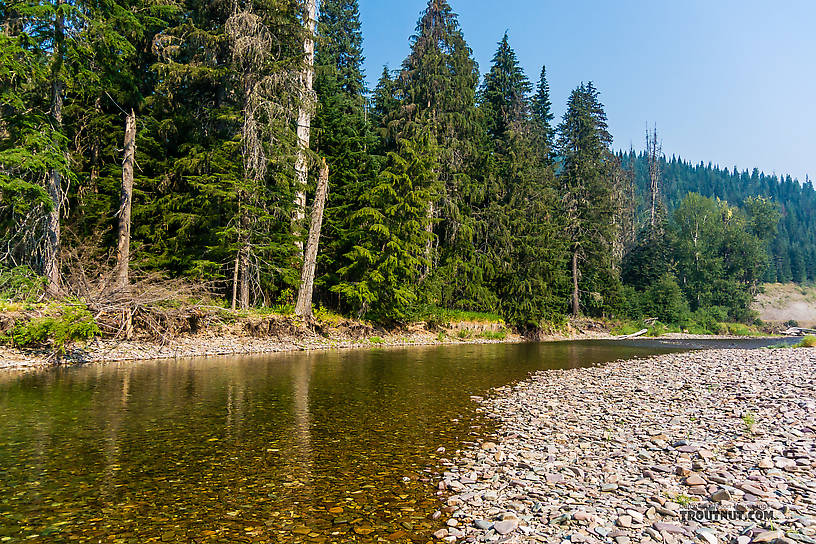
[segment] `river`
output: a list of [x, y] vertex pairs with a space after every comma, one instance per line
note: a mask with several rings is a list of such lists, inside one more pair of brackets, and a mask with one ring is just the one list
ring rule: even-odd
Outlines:
[[266, 356], [88, 365], [36, 372], [0, 374], [0, 542], [101, 542], [124, 543], [163, 542], [426, 542], [437, 525], [429, 516], [441, 506], [434, 492], [432, 473], [440, 469], [440, 460], [467, 442], [490, 433], [491, 423], [480, 418], [470, 397], [521, 379], [536, 370], [574, 367], [677, 350], [721, 345], [682, 345], [650, 341], [616, 342], [589, 341], [536, 344], [502, 344], [281, 354]]

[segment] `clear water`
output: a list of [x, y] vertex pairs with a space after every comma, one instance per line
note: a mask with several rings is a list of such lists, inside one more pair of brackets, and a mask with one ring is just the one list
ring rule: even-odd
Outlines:
[[[429, 477], [440, 461], [466, 441], [490, 431], [490, 423], [478, 418], [471, 397], [523, 378], [536, 370], [574, 367], [686, 348], [645, 341], [640, 343], [588, 342], [508, 345], [483, 345], [287, 354], [258, 357], [95, 365], [22, 374], [0, 373], [0, 542], [339, 542], [426, 542], [438, 523], [428, 517], [440, 506]], [[435, 453], [442, 446], [448, 454]]]

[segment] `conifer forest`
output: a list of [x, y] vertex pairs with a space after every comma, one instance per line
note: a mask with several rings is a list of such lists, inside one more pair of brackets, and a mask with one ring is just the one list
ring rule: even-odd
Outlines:
[[407, 323], [432, 307], [494, 314], [521, 331], [545, 328], [570, 316], [658, 318], [664, 323], [715, 320], [753, 322], [751, 303], [763, 283], [816, 281], [816, 192], [811, 181], [687, 162], [662, 150], [657, 130], [650, 131], [641, 149], [619, 151], [608, 128], [602, 91], [590, 80], [575, 82], [562, 119], [554, 116], [546, 68], [525, 75], [507, 33], [500, 35], [490, 66], [479, 67], [449, 0], [430, 0], [418, 19], [407, 57], [384, 69], [374, 89], [367, 88], [358, 0], [244, 0], [8, 0], [0, 5], [0, 285], [5, 293], [36, 282], [49, 297], [83, 297], [91, 292], [124, 292], [142, 277], [206, 285], [216, 304], [237, 310], [265, 308], [307, 316], [317, 307], [387, 325]]

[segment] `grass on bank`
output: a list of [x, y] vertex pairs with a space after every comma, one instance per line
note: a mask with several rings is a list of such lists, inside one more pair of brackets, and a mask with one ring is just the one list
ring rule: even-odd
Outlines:
[[816, 348], [816, 336], [812, 335], [809, 335], [804, 337], [802, 341], [793, 347], [800, 348]]

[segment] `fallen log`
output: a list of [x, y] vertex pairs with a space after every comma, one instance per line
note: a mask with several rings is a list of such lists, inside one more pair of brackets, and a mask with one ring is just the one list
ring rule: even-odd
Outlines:
[[613, 339], [620, 340], [630, 339], [642, 336], [648, 332], [648, 329], [644, 329], [642, 330], [637, 332], [633, 334], [622, 336], [617, 336]]

